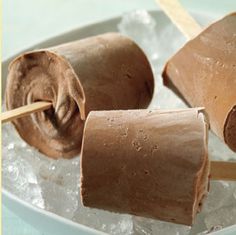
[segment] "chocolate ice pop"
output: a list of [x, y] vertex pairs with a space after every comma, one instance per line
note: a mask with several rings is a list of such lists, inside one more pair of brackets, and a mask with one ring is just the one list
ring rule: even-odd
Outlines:
[[88, 113], [93, 110], [129, 109], [144, 108], [148, 106], [153, 94], [154, 83], [152, 71], [149, 63], [143, 51], [130, 39], [117, 33], [109, 33], [92, 37], [46, 49], [39, 50], [26, 53], [18, 57], [10, 64], [6, 90], [6, 105], [8, 110], [14, 109], [24, 105], [39, 101], [48, 101], [52, 102], [53, 106], [50, 110], [38, 113], [31, 114], [31, 116], [18, 119], [13, 122], [21, 137], [27, 142], [43, 153], [51, 157], [56, 158], [63, 157], [68, 158], [74, 156], [80, 152], [84, 122]]
[[153, 111], [144, 110], [122, 111], [100, 111], [90, 112], [85, 125], [81, 161], [81, 192], [83, 205], [117, 212], [126, 213], [188, 225], [192, 224], [196, 214], [200, 209], [204, 197], [208, 191], [209, 163], [207, 151], [207, 141], [208, 127], [201, 109], [187, 109], [166, 111], [157, 110]]
[[[222, 19], [214, 23], [205, 29], [199, 34], [189, 41], [169, 60], [165, 66], [163, 73], [164, 84], [185, 100], [187, 104], [193, 107], [205, 107], [207, 113], [210, 121], [210, 126], [213, 132], [223, 140], [232, 150], [236, 152], [236, 12], [226, 16]], [[192, 25], [193, 19], [185, 13], [181, 23], [181, 15], [178, 11], [179, 9], [182, 14], [183, 10], [177, 2], [178, 1], [159, 0], [167, 14], [177, 20], [176, 24], [183, 30], [188, 25], [186, 34], [190, 36], [194, 35], [194, 31], [198, 33], [200, 27]], [[175, 8], [171, 10], [173, 4]], [[186, 22], [185, 26], [183, 22]]]

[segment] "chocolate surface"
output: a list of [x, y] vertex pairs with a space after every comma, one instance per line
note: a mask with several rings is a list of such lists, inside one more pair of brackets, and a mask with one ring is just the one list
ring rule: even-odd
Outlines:
[[128, 38], [117, 33], [108, 33], [106, 34], [92, 37], [46, 49], [30, 52], [22, 55], [17, 58], [10, 64], [6, 90], [6, 103], [7, 109], [13, 109], [37, 101], [50, 101], [54, 104], [52, 109], [44, 112], [35, 113], [30, 116], [15, 120], [14, 124], [20, 135], [24, 140], [38, 149], [43, 153], [54, 158], [64, 157], [68, 158], [74, 156], [80, 152], [84, 122], [89, 111], [94, 110], [129, 109], [144, 108], [148, 106], [153, 94], [154, 84], [153, 75], [148, 60], [140, 48], [132, 41]]
[[234, 151], [236, 151], [236, 65], [236, 13], [232, 13], [207, 28], [195, 38], [189, 42], [167, 62], [163, 74], [164, 84], [173, 90], [184, 99], [187, 103], [193, 107], [205, 107], [210, 120], [210, 128]]
[[196, 214], [200, 209], [202, 201], [208, 190], [209, 163], [207, 151], [207, 140], [208, 126], [200, 109], [187, 109], [183, 110], [163, 111], [157, 110], [153, 111], [143, 110], [113, 111], [96, 111], [90, 112], [85, 125], [82, 148], [81, 165], [81, 188], [82, 202], [85, 206], [103, 209], [116, 212], [126, 213], [189, 225], [193, 223]]

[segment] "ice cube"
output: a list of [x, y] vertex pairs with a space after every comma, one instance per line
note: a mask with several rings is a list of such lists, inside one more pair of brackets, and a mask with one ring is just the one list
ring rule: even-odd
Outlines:
[[45, 204], [45, 208], [50, 211], [57, 214], [65, 217], [70, 219], [73, 217], [75, 210], [76, 212], [78, 202], [77, 201], [76, 195], [72, 192], [71, 191], [67, 191], [61, 186], [53, 182], [46, 180], [39, 183], [42, 189], [42, 194]]
[[8, 147], [8, 150], [14, 149], [14, 143], [9, 143], [11, 144], [8, 144], [7, 149]]
[[[42, 199], [41, 190], [38, 184], [37, 178], [31, 166], [28, 162], [21, 158], [15, 155], [11, 152], [8, 156], [9, 157], [3, 157], [2, 163], [3, 181], [3, 187], [16, 195], [22, 199], [35, 205], [41, 208], [44, 208], [44, 204]], [[9, 150], [13, 150], [13, 148], [11, 148], [5, 147]]]
[[186, 108], [186, 104], [170, 90], [167, 88], [163, 86], [159, 86], [157, 89], [157, 92], [154, 93], [154, 96], [152, 101], [149, 107], [151, 109], [157, 109], [155, 108], [162, 109], [167, 109]]
[[219, 139], [216, 135], [211, 132], [209, 134], [209, 154], [211, 158], [211, 159], [225, 161], [236, 161], [236, 153], [231, 150], [230, 150], [228, 146]]
[[205, 217], [206, 216], [202, 213], [198, 213], [196, 217], [193, 225], [191, 228], [189, 235], [196, 235], [196, 234], [200, 235], [200, 234], [203, 230], [204, 232], [208, 230], [207, 229], [204, 221]]
[[236, 186], [233, 194], [235, 201], [236, 199]]
[[152, 219], [142, 218], [144, 217], [133, 216], [133, 228], [134, 234], [141, 235], [151, 235], [152, 233]]
[[[206, 230], [196, 234], [198, 235], [207, 235], [208, 233], [208, 235], [212, 233], [213, 232], [215, 232], [220, 230], [224, 227], [220, 226], [213, 226], [210, 230]], [[193, 233], [195, 234], [197, 233]]]
[[188, 235], [190, 232], [191, 227], [189, 226], [181, 225], [167, 222], [156, 220], [152, 220], [154, 219], [139, 217], [135, 216], [133, 217], [134, 225], [134, 234], [144, 235], [159, 234], [178, 235]]
[[[186, 106], [182, 100], [175, 95], [172, 91], [162, 85], [162, 79], [159, 75], [162, 71], [164, 62], [180, 47], [184, 44], [184, 38], [170, 22], [167, 27], [158, 30], [157, 26], [156, 21], [147, 11], [143, 10], [139, 10], [124, 15], [121, 21], [118, 25], [119, 31], [124, 34], [135, 40], [140, 47], [144, 50], [153, 66], [153, 71], [156, 76], [155, 82], [157, 87], [154, 93], [154, 97], [149, 107], [152, 108], [182, 108]], [[166, 43], [166, 38], [176, 38], [173, 42], [168, 45]]]
[[160, 234], [177, 235], [186, 235], [190, 233], [190, 231], [191, 227], [189, 226], [182, 225], [176, 224], [165, 222], [160, 221], [156, 221], [152, 226], [152, 234]]
[[42, 164], [40, 165], [39, 174], [43, 179], [48, 180], [57, 184], [65, 188], [69, 189], [73, 191], [78, 191], [79, 189], [80, 174], [79, 157], [77, 157], [72, 160], [64, 159], [54, 160], [49, 162], [49, 164]]
[[150, 59], [154, 60], [158, 59], [158, 49], [157, 51], [159, 41], [158, 40], [158, 36], [156, 33], [156, 22], [154, 19], [147, 11], [143, 10], [136, 10], [136, 11], [126, 14], [123, 16], [121, 21], [118, 25], [118, 28], [121, 33], [130, 37], [131, 38], [146, 52]]
[[132, 216], [123, 214], [114, 213], [102, 210], [94, 209], [86, 207], [83, 206], [80, 201], [80, 195], [78, 195], [78, 200], [79, 204], [77, 210], [74, 215], [73, 220], [81, 224], [83, 224], [94, 228], [107, 233], [112, 234], [118, 235], [119, 234], [132, 234], [133, 230], [133, 227]]
[[206, 215], [205, 220], [206, 227], [210, 230], [216, 226], [220, 226], [224, 227], [236, 224], [236, 205], [233, 206], [225, 207], [218, 208], [220, 209], [215, 210], [210, 213]]
[[236, 187], [236, 183], [232, 182], [222, 181], [211, 181], [210, 186], [210, 190], [208, 195], [203, 204], [203, 208], [202, 209], [203, 213], [208, 213], [215, 210], [221, 208], [219, 207], [226, 206], [232, 204], [235, 200], [233, 196], [233, 192], [234, 192]]

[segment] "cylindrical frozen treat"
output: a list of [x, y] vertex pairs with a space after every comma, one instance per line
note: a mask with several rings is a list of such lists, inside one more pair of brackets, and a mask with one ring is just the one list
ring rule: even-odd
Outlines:
[[193, 107], [200, 106], [205, 108], [210, 120], [210, 126], [214, 133], [220, 137], [234, 151], [236, 151], [236, 35], [236, 13], [232, 13], [211, 25], [196, 37], [190, 41], [168, 61], [163, 72], [164, 84], [173, 90], [184, 99], [187, 103]]
[[157, 110], [153, 111], [143, 110], [109, 111], [94, 111], [90, 113], [85, 124], [82, 147], [81, 164], [81, 190], [82, 202], [84, 206], [98, 208], [115, 212], [126, 213], [168, 221], [182, 224], [191, 225], [197, 212], [200, 210], [202, 201], [208, 191], [209, 163], [207, 149], [207, 142], [208, 126], [200, 109], [184, 109], [186, 110], [165, 111]]
[[130, 39], [117, 33], [109, 33], [92, 37], [46, 49], [26, 53], [18, 57], [10, 64], [6, 90], [6, 103], [7, 109], [13, 109], [37, 101], [51, 101], [54, 107], [47, 111], [33, 114], [28, 117], [21, 118], [13, 122], [21, 137], [27, 142], [43, 153], [51, 157], [56, 158], [64, 157], [67, 158], [74, 156], [80, 152], [84, 122], [88, 113], [92, 110], [131, 109], [143, 108], [147, 107], [153, 95], [154, 83], [152, 71], [149, 63], [143, 51]]

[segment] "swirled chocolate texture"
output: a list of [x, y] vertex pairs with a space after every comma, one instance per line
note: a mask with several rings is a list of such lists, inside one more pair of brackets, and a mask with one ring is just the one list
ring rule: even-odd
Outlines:
[[189, 42], [167, 62], [163, 74], [164, 84], [175, 91], [179, 95], [192, 107], [200, 106], [205, 107], [210, 121], [210, 126], [214, 133], [222, 139], [232, 150], [236, 152], [236, 13], [232, 13], [211, 25], [207, 28], [195, 38]]
[[147, 107], [153, 95], [154, 83], [152, 71], [149, 63], [143, 51], [130, 39], [117, 33], [109, 33], [92, 37], [46, 49], [26, 53], [18, 57], [10, 64], [6, 90], [6, 103], [7, 109], [12, 109], [38, 101], [51, 101], [54, 107], [49, 110], [44, 112], [35, 113], [30, 116], [19, 119], [13, 122], [21, 137], [28, 143], [36, 148], [41, 152], [53, 158], [69, 158], [74, 156], [80, 152], [84, 122], [88, 113], [92, 110], [134, 109]]
[[126, 213], [188, 225], [192, 224], [196, 214], [201, 208], [202, 201], [208, 190], [209, 164], [207, 149], [207, 139], [208, 127], [203, 114], [199, 109], [186, 109], [182, 110], [160, 111], [137, 110], [115, 111], [94, 111], [90, 113], [85, 124], [81, 160], [81, 187], [82, 203], [86, 206], [122, 213]]

